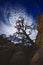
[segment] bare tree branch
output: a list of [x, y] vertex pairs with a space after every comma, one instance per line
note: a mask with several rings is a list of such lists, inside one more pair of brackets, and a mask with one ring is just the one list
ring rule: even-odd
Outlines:
[[30, 43], [33, 45], [36, 43], [32, 42], [34, 41], [30, 39], [30, 38], [25, 31], [25, 29], [24, 31], [21, 27], [21, 29], [24, 33], [27, 38], [28, 40], [29, 38]]
[[30, 39], [29, 35], [31, 35], [31, 33], [28, 35], [26, 32], [27, 29], [31, 29], [31, 31], [32, 31], [34, 27], [32, 28], [31, 26], [35, 25], [33, 24], [30, 26], [24, 24], [24, 19], [20, 19], [22, 20], [17, 20], [15, 28], [16, 27], [18, 31], [18, 32], [22, 33], [19, 31], [22, 30], [22, 31], [26, 37], [28, 39], [26, 40], [30, 40], [28, 41], [33, 45], [36, 43], [32, 42], [34, 41]]

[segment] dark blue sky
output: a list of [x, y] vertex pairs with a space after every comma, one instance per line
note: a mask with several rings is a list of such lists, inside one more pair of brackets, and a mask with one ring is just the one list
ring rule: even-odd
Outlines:
[[1, 7], [5, 6], [6, 3], [8, 3], [12, 5], [14, 7], [16, 3], [20, 3], [25, 9], [26, 7], [26, 11], [31, 14], [35, 17], [36, 17], [36, 16], [41, 14], [42, 11], [43, 13], [43, 0], [1, 0], [0, 2], [0, 6], [3, 6]]
[[[9, 8], [9, 6], [15, 7], [15, 4], [17, 8], [18, 4], [19, 4], [23, 7], [25, 7], [23, 8], [27, 10], [26, 11], [28, 14], [29, 16], [29, 14], [33, 16], [33, 18], [37, 20], [37, 17], [39, 14], [40, 16], [43, 11], [43, 0], [0, 0], [0, 19], [4, 21], [5, 23], [4, 19], [3, 14], [1, 10], [1, 9], [5, 7], [8, 8]], [[21, 7], [20, 6], [20, 8], [21, 8]]]

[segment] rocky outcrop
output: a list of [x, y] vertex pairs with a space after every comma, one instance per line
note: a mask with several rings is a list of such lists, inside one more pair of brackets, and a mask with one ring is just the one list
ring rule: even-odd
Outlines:
[[37, 51], [37, 53], [36, 51], [32, 58], [30, 62], [32, 62], [29, 64], [34, 65], [43, 65], [43, 13], [39, 16], [38, 17], [38, 25], [37, 26], [38, 34], [36, 38], [36, 42], [35, 42], [39, 49]]
[[43, 45], [43, 13], [39, 16], [38, 17], [38, 25], [37, 26], [38, 34], [36, 38], [36, 44], [39, 46]]
[[43, 46], [41, 46], [38, 50], [33, 57], [31, 61], [31, 65], [43, 65]]
[[10, 65], [24, 65], [25, 63], [25, 56], [24, 52], [20, 51], [22, 52], [17, 52], [13, 54], [12, 59], [11, 57]]

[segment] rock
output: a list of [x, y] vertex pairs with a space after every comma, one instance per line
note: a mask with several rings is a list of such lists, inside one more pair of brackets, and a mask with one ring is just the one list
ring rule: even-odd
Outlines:
[[37, 27], [38, 33], [36, 38], [36, 42], [35, 43], [39, 46], [43, 45], [43, 13], [39, 16], [38, 17], [38, 23]]
[[23, 65], [23, 64], [25, 60], [25, 56], [24, 52], [21, 51], [19, 52], [14, 53], [11, 59], [10, 64], [11, 65]]
[[[14, 48], [6, 46], [0, 46], [0, 65], [8, 65], [11, 58], [12, 57]], [[15, 51], [14, 50], [14, 52], [15, 52]]]
[[41, 46], [38, 50], [33, 57], [31, 61], [31, 65], [43, 65], [43, 46]]

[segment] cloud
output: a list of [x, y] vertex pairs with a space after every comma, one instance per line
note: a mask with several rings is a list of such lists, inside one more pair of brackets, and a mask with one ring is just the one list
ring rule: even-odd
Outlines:
[[8, 26], [2, 22], [1, 23], [0, 30], [0, 34], [6, 34], [7, 36], [12, 35], [13, 35], [13, 33], [17, 30], [12, 26], [13, 27], [9, 26]]
[[[35, 22], [35, 21], [31, 15], [32, 14], [27, 15], [29, 14], [25, 11], [25, 9], [20, 8], [22, 9], [18, 8], [15, 9], [11, 8], [10, 7], [10, 11], [9, 8], [7, 11], [5, 7], [5, 11], [4, 9], [3, 14], [6, 24], [2, 21], [0, 21], [1, 22], [0, 25], [0, 34], [6, 34], [7, 36], [12, 35], [14, 34], [12, 33], [14, 33], [18, 30], [14, 27], [16, 22], [19, 18], [21, 15], [24, 19], [24, 23], [25, 22], [24, 24], [30, 25], [29, 26], [33, 23]], [[31, 39], [35, 39], [37, 34], [37, 30], [33, 30], [31, 35], [30, 36]], [[7, 25], [8, 24], [10, 25]], [[27, 30], [27, 32], [28, 32], [28, 31]]]
[[30, 36], [31, 39], [34, 40], [35, 40], [38, 32], [35, 28], [35, 30], [32, 30], [31, 34], [32, 33]]

